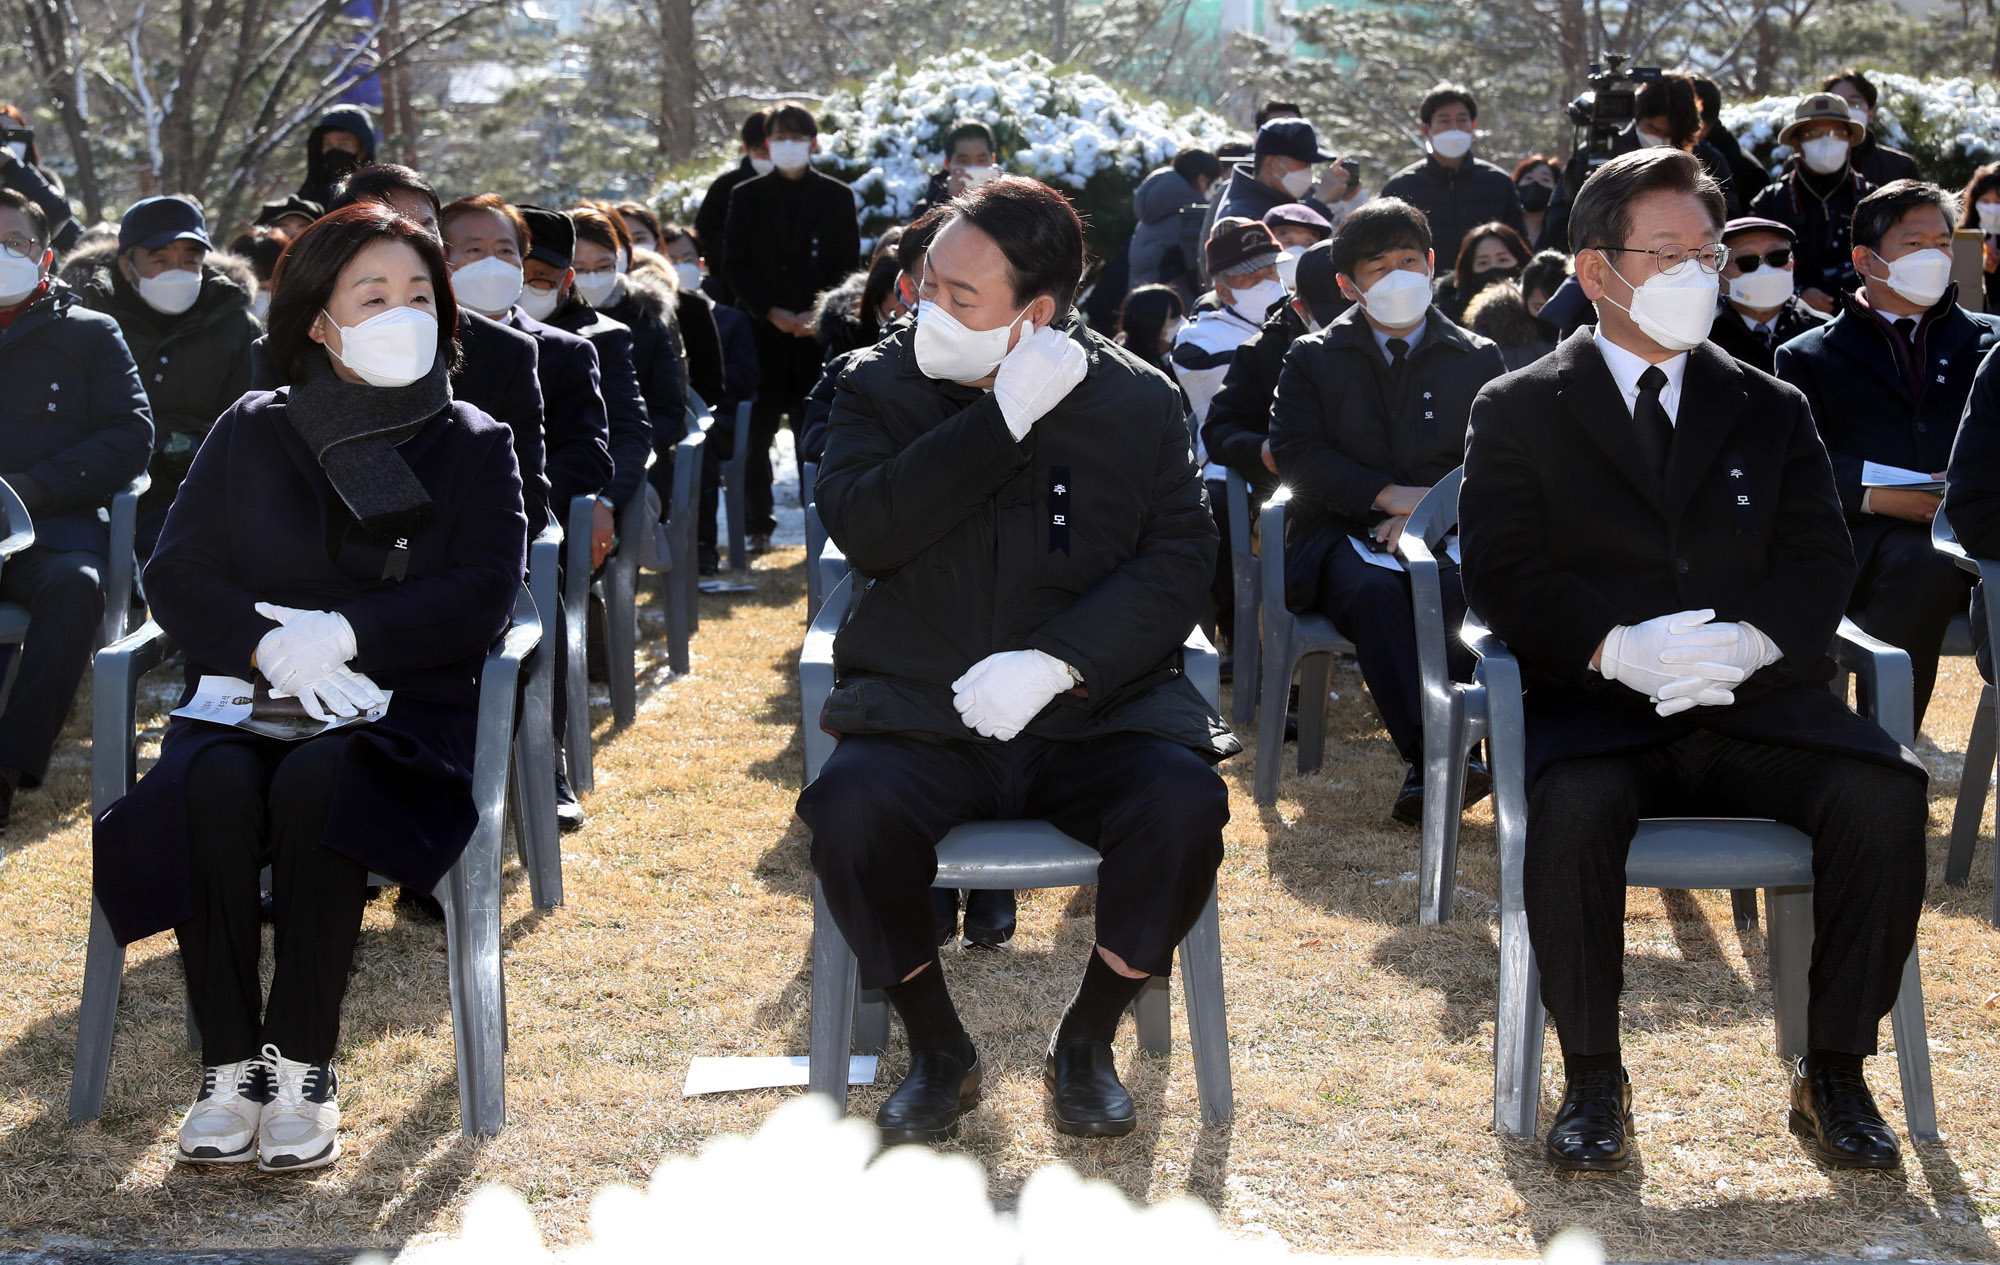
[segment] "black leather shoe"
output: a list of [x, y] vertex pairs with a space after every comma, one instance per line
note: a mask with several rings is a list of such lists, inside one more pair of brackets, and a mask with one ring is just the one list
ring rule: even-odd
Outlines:
[[951, 889], [933, 887], [930, 893], [938, 935], [937, 943], [941, 947], [951, 943], [957, 938], [959, 919], [959, 891]]
[[1012, 938], [1016, 930], [1016, 894], [1010, 890], [971, 890], [967, 894], [964, 916], [964, 937], [969, 944], [988, 948], [1000, 946]]
[[1851, 1169], [1894, 1169], [1901, 1164], [1900, 1148], [1894, 1133], [1886, 1124], [1860, 1071], [1843, 1068], [1823, 1068], [1807, 1073], [1802, 1059], [1791, 1080], [1790, 1131], [1809, 1142], [1815, 1158], [1830, 1166]]
[[1406, 777], [1392, 808], [1392, 819], [1407, 825], [1420, 825], [1422, 821], [1424, 794], [1424, 776], [1421, 764], [1413, 763], [1409, 767]]
[[1585, 1171], [1621, 1171], [1629, 1167], [1632, 1126], [1630, 1077], [1621, 1069], [1586, 1072], [1569, 1080], [1560, 1110], [1545, 1140], [1547, 1157], [1558, 1169]]
[[1107, 1043], [1086, 1038], [1075, 1038], [1049, 1053], [1044, 1074], [1057, 1131], [1066, 1135], [1086, 1137], [1117, 1137], [1129, 1134], [1135, 1126], [1136, 1114], [1132, 1099], [1116, 1075], [1114, 1051]]
[[572, 832], [581, 828], [585, 823], [585, 813], [568, 784], [566, 774], [559, 770], [555, 777], [555, 792], [556, 812], [559, 828], [564, 833]]
[[956, 1135], [960, 1117], [978, 1102], [984, 1074], [975, 1049], [968, 1065], [949, 1052], [934, 1050], [914, 1051], [910, 1071], [879, 1109], [876, 1120], [884, 1145], [942, 1142]]

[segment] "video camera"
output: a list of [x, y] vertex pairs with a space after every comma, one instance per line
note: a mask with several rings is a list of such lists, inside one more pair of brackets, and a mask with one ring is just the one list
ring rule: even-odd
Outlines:
[[1591, 64], [1588, 82], [1591, 88], [1577, 96], [1565, 109], [1576, 130], [1576, 148], [1586, 155], [1586, 174], [1610, 158], [1615, 138], [1634, 122], [1636, 99], [1640, 84], [1658, 81], [1663, 73], [1659, 67], [1628, 67], [1629, 55], [1602, 53], [1603, 65]]

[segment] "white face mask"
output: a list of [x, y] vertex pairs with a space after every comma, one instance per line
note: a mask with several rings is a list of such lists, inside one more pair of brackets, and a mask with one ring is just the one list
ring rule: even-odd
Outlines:
[[1238, 315], [1251, 323], [1261, 325], [1272, 306], [1286, 297], [1286, 288], [1282, 282], [1274, 278], [1240, 288], [1232, 287], [1232, 296], [1227, 306]]
[[1001, 170], [996, 163], [980, 166], [968, 166], [960, 169], [966, 190], [977, 188], [1000, 175]]
[[1861, 125], [1864, 129], [1867, 128], [1872, 118], [1872, 110], [1867, 106], [1850, 103], [1849, 107], [1852, 120]]
[[427, 376], [436, 361], [439, 323], [431, 314], [406, 306], [385, 311], [353, 327], [340, 326], [327, 314], [339, 334], [341, 351], [328, 347], [328, 352], [372, 386], [393, 388], [409, 385]]
[[1809, 170], [1822, 175], [1838, 172], [1847, 164], [1850, 147], [1849, 141], [1843, 136], [1828, 136], [1804, 142], [1801, 148], [1804, 163]]
[[1310, 167], [1303, 167], [1287, 172], [1280, 178], [1280, 182], [1285, 191], [1295, 199], [1303, 197], [1309, 192], [1313, 185], [1313, 177]]
[[1667, 147], [1671, 144], [1668, 138], [1656, 135], [1644, 129], [1635, 127], [1635, 132], [1641, 148]]
[[1163, 328], [1162, 339], [1169, 347], [1176, 342], [1187, 323], [1184, 318], [1175, 318]]
[[1975, 207], [1981, 232], [1988, 235], [2000, 235], [2000, 201], [1981, 201]]
[[557, 288], [534, 285], [525, 285], [519, 299], [519, 306], [531, 318], [538, 321], [545, 321], [554, 314], [559, 304]]
[[635, 235], [632, 239], [632, 249], [658, 252], [658, 242], [641, 235]]
[[798, 140], [773, 140], [769, 145], [771, 160], [779, 171], [790, 173], [802, 170], [808, 165], [813, 142]]
[[1452, 129], [1436, 132], [1430, 136], [1430, 147], [1433, 153], [1443, 158], [1454, 159], [1465, 156], [1473, 146], [1474, 134], [1470, 131]]
[[21, 304], [41, 283], [41, 256], [17, 257], [8, 253], [0, 253], [0, 308], [8, 308]]
[[1361, 294], [1361, 303], [1367, 315], [1383, 328], [1397, 329], [1412, 327], [1422, 320], [1430, 305], [1432, 293], [1430, 274], [1403, 268], [1391, 270]]
[[702, 283], [702, 273], [699, 263], [685, 262], [674, 265], [674, 270], [679, 287], [682, 291], [699, 291]]
[[769, 158], [759, 158], [752, 155], [749, 160], [754, 173], [758, 175], [768, 174], [775, 169], [775, 163]]
[[12, 155], [16, 162], [25, 165], [27, 161], [27, 143], [22, 141], [7, 142], [6, 148]]
[[453, 292], [458, 302], [475, 312], [490, 317], [497, 317], [507, 312], [521, 297], [524, 271], [517, 265], [496, 256], [489, 256], [473, 263], [462, 266], [452, 273]]
[[1296, 272], [1303, 250], [1298, 247], [1286, 248], [1276, 264], [1279, 280], [1287, 291], [1295, 290], [1296, 286]]
[[272, 295], [270, 290], [259, 289], [252, 297], [250, 308], [253, 315], [262, 323], [268, 316]]
[[[1634, 290], [1629, 308], [1605, 295], [1604, 301], [1626, 312], [1643, 333], [1668, 351], [1687, 351], [1706, 340], [1715, 317], [1720, 284], [1719, 274], [1710, 273], [1690, 260], [1674, 274], [1655, 274]], [[1613, 265], [1612, 272], [1624, 279]]]
[[166, 269], [151, 277], [141, 277], [136, 288], [140, 296], [150, 307], [162, 314], [172, 316], [186, 313], [198, 299], [202, 285], [201, 272], [181, 269]]
[[[978, 381], [994, 373], [1010, 350], [1010, 333], [1025, 309], [1006, 324], [991, 330], [980, 331], [969, 329], [937, 303], [927, 300], [920, 303], [914, 349], [920, 371], [934, 379], [963, 383]], [[1034, 332], [1031, 322], [1025, 336]]]
[[1794, 294], [1794, 274], [1792, 270], [1773, 268], [1767, 265], [1729, 280], [1729, 298], [1741, 306], [1755, 310], [1776, 309]]
[[1951, 255], [1943, 249], [1925, 249], [1912, 252], [1892, 261], [1886, 261], [1889, 275], [1886, 280], [1888, 287], [1910, 303], [1927, 308], [1937, 304], [1949, 287], [1953, 262]]
[[601, 271], [589, 273], [578, 272], [574, 280], [575, 289], [585, 302], [595, 309], [601, 309], [614, 298], [622, 279], [616, 271]]

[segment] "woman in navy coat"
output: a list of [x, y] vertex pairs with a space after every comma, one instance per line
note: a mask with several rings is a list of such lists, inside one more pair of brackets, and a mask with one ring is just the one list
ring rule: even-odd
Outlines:
[[[331, 1063], [371, 869], [418, 891], [433, 888], [467, 844], [477, 819], [471, 793], [479, 674], [487, 648], [505, 627], [524, 569], [527, 522], [509, 428], [449, 395], [458, 326], [448, 271], [435, 237], [387, 207], [369, 202], [327, 216], [302, 234], [281, 262], [270, 318], [270, 354], [287, 386], [246, 395], [215, 425], [179, 491], [144, 579], [155, 617], [187, 655], [189, 691], [204, 674], [263, 680], [313, 714], [352, 716], [389, 696], [381, 718], [294, 743], [202, 720], [174, 719], [155, 767], [97, 821], [95, 892], [121, 944], [174, 927], [204, 1048], [204, 1084], [179, 1133], [182, 1160], [257, 1163], [268, 1171], [318, 1167], [338, 1157], [338, 1084]], [[276, 965], [267, 1003], [259, 986], [259, 869], [272, 866]]]

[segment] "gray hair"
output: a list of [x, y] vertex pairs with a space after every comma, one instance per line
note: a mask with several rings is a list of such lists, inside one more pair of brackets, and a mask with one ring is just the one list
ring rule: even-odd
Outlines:
[[1574, 201], [1569, 224], [1569, 239], [1573, 255], [1592, 247], [1623, 247], [1632, 230], [1632, 207], [1643, 196], [1661, 192], [1693, 195], [1702, 201], [1717, 234], [1726, 220], [1726, 202], [1720, 186], [1692, 153], [1669, 147], [1637, 150], [1612, 158], [1588, 177]]

